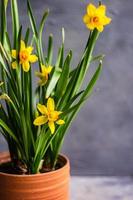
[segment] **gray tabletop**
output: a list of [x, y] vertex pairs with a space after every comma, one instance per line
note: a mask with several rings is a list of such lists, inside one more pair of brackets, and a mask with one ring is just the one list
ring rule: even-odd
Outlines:
[[71, 200], [133, 200], [133, 177], [83, 177], [73, 176], [71, 179]]

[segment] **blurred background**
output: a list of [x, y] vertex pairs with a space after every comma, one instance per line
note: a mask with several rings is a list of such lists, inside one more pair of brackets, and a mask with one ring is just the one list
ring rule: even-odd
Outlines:
[[[104, 31], [100, 36], [95, 49], [95, 56], [102, 53], [106, 55], [104, 61], [103, 72], [94, 91], [92, 96], [80, 112], [69, 130], [65, 140], [62, 152], [69, 156], [73, 175], [133, 175], [133, 20], [133, 0], [112, 0], [110, 1], [102, 0], [108, 6], [108, 16], [112, 18], [112, 22], [111, 25], [106, 27]], [[88, 31], [82, 21], [83, 14], [84, 16], [86, 4], [91, 2], [98, 4], [98, 1], [84, 0], [31, 0], [32, 7], [38, 23], [43, 13], [44, 9], [50, 8], [50, 15], [48, 18], [45, 28], [44, 36], [45, 48], [47, 44], [48, 35], [53, 32], [54, 38], [55, 52], [54, 56], [56, 59], [58, 46], [61, 44], [61, 28], [64, 27], [66, 32], [66, 38], [65, 42], [66, 52], [72, 49], [74, 53], [73, 64], [74, 67], [79, 61], [88, 37]], [[20, 18], [25, 30], [29, 24], [29, 20], [26, 14], [26, 0], [19, 0], [19, 8]], [[0, 151], [7, 150], [7, 146], [3, 138], [0, 135]], [[11, 19], [10, 14], [8, 11], [9, 19], [8, 17], [9, 31], [11, 30]], [[92, 72], [97, 63], [91, 66], [90, 74]]]

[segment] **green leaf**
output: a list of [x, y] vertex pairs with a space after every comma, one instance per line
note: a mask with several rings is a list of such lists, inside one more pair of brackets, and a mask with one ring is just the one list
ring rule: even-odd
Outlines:
[[25, 35], [25, 39], [24, 39], [26, 46], [28, 43], [28, 42], [30, 34], [30, 28], [27, 28], [26, 34]]
[[52, 64], [53, 52], [53, 36], [54, 35], [50, 34], [48, 42], [48, 47], [47, 58], [47, 62], [50, 66]]
[[78, 109], [81, 104], [81, 102], [78, 102], [77, 104], [71, 107], [70, 108], [63, 111], [63, 114], [61, 114], [61, 117], [63, 117], [69, 114], [75, 110]]
[[1, 41], [4, 46], [5, 42], [5, 34], [7, 30], [7, 25], [6, 12], [6, 8], [7, 6], [5, 1], [1, 1]]
[[31, 26], [34, 34], [36, 38], [38, 38], [38, 34], [37, 29], [35, 18], [34, 19], [33, 13], [29, 0], [27, 0], [28, 13], [30, 20]]
[[58, 67], [62, 68], [63, 67], [64, 53], [64, 47], [65, 33], [64, 28], [62, 28], [62, 42], [61, 46], [58, 51], [57, 61], [56, 62], [55, 67], [58, 68]]
[[81, 97], [81, 102], [83, 100], [84, 101], [91, 95], [91, 91], [92, 92], [95, 85], [100, 75], [102, 68], [102, 60], [100, 60], [100, 63], [98, 67], [91, 80], [83, 94], [82, 99]]
[[[17, 37], [16, 51], [19, 52], [20, 50], [21, 43], [22, 35], [22, 26], [20, 26], [19, 31]], [[18, 64], [19, 62], [19, 57], [18, 59]]]
[[45, 11], [47, 12], [44, 12], [40, 25], [39, 32], [39, 38], [36, 38], [36, 43], [38, 51], [39, 57], [39, 61], [40, 59], [41, 63], [44, 63], [44, 59], [43, 46], [42, 35], [44, 27], [47, 17], [49, 13], [49, 10]]
[[18, 9], [17, 0], [11, 0], [11, 7], [12, 21], [13, 34], [14, 48], [15, 49], [16, 49], [17, 41], [18, 34], [19, 30], [19, 18]]
[[61, 75], [57, 85], [57, 87], [55, 95], [59, 100], [65, 92], [66, 90], [67, 85], [69, 78], [69, 69], [70, 63], [72, 56], [71, 50], [67, 57], [65, 61], [64, 66], [63, 66]]
[[20, 137], [22, 137], [23, 145], [23, 146], [27, 160], [28, 160], [29, 156], [30, 156], [29, 151], [29, 147], [30, 149], [28, 142], [29, 142], [28, 137], [27, 125], [25, 124], [27, 124], [26, 121], [25, 114], [23, 108], [20, 108], [19, 110], [21, 119], [20, 124], [22, 136]]
[[10, 58], [8, 54], [1, 43], [0, 41], [0, 49], [1, 53], [8, 62], [10, 63]]
[[71, 70], [70, 73], [70, 77], [69, 75], [70, 78], [75, 76], [73, 75], [76, 73], [77, 69], [78, 68], [75, 68]]
[[87, 44], [87, 46], [85, 48], [82, 58], [79, 63], [77, 67], [71, 72], [71, 76], [69, 82], [67, 86], [66, 91], [61, 100], [61, 102], [63, 102], [60, 107], [61, 110], [67, 102], [77, 93], [79, 92], [80, 88], [81, 87], [84, 80], [84, 78], [90, 64], [90, 59], [91, 61], [92, 54], [95, 44], [96, 40], [98, 36], [98, 31], [96, 30], [94, 30], [92, 34], [90, 34]]
[[75, 75], [73, 83], [72, 91], [71, 95], [72, 95], [79, 91], [79, 90], [81, 86], [87, 71], [91, 61], [93, 49], [94, 49], [96, 41], [99, 35], [99, 32], [96, 30], [94, 30], [91, 36], [90, 41], [88, 44], [88, 46], [85, 52], [86, 52], [83, 60], [81, 60], [81, 63], [80, 63], [76, 74]]
[[40, 87], [41, 86], [38, 86], [35, 91], [33, 101], [33, 114], [35, 117], [36, 108], [38, 98], [39, 100]]
[[5, 47], [6, 51], [11, 52], [11, 48], [12, 50], [11, 45], [10, 39], [7, 31], [5, 34], [5, 39], [6, 37], [5, 42]]
[[45, 152], [46, 152], [51, 140], [53, 136], [54, 135], [51, 135], [50, 131], [45, 132], [45, 127], [44, 125], [38, 137], [38, 138], [36, 142], [36, 150], [35, 154], [34, 161], [32, 168], [33, 169], [33, 173], [37, 173], [39, 168], [40, 163], [44, 156]]
[[44, 12], [40, 25], [39, 32], [39, 37], [42, 38], [42, 35], [45, 23], [49, 13], [49, 10], [48, 10]]
[[1, 55], [0, 53], [0, 62], [6, 73], [10, 76], [7, 66], [4, 61], [2, 56]]
[[69, 108], [80, 96], [84, 91], [83, 89], [82, 91], [81, 91], [74, 96], [73, 96], [71, 100], [70, 98], [70, 100], [65, 106], [63, 109], [64, 110]]
[[0, 121], [0, 125], [12, 138], [18, 143], [19, 143], [15, 135], [12, 131], [1, 118]]
[[61, 46], [58, 51], [58, 53], [55, 66], [57, 68], [62, 67], [63, 63], [62, 61], [63, 59], [63, 47]]
[[8, 123], [8, 118], [7, 114], [4, 109], [2, 105], [0, 107], [0, 119], [4, 120], [2, 121], [7, 121]]
[[106, 56], [102, 54], [103, 55], [97, 55], [99, 56], [92, 57], [91, 62], [93, 62], [99, 60], [104, 60], [102, 59]]
[[49, 82], [46, 92], [46, 98], [48, 98], [52, 93], [59, 79], [61, 74], [61, 70], [60, 70], [56, 68], [55, 68], [52, 76]]
[[82, 95], [78, 103], [70, 108], [63, 112], [62, 116], [64, 116], [70, 113], [75, 110], [76, 111], [78, 110], [84, 101], [88, 99], [88, 98], [91, 94], [96, 83], [100, 75], [102, 67], [102, 61], [100, 61], [100, 63], [92, 78], [86, 88], [82, 94]]
[[6, 7], [7, 9], [8, 1], [9, 0], [4, 0], [5, 9]]
[[63, 27], [62, 29], [62, 44], [64, 44], [65, 40], [65, 31]]

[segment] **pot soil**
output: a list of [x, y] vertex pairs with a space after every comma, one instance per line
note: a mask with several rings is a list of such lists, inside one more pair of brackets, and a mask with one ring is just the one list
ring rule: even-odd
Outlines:
[[[68, 158], [60, 154], [59, 158], [59, 162], [62, 166], [61, 168], [51, 172], [43, 173], [32, 175], [23, 175], [11, 174], [0, 171], [0, 200], [69, 200], [69, 189], [70, 171], [70, 167]], [[10, 160], [9, 153], [5, 152], [4, 153], [0, 153], [0, 164], [10, 162]]]

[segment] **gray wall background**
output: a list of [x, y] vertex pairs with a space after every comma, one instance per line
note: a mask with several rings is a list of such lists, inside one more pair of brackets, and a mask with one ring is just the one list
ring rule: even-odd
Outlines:
[[[106, 27], [97, 43], [95, 54], [103, 53], [106, 54], [102, 75], [93, 94], [85, 106], [80, 112], [69, 131], [64, 144], [63, 152], [68, 155], [71, 161], [72, 174], [85, 175], [133, 175], [133, 0], [115, 0], [107, 1], [103, 1], [108, 7], [108, 15], [112, 17], [112, 22], [110, 26]], [[45, 43], [47, 44], [47, 37], [49, 33], [54, 33], [55, 55], [57, 55], [57, 48], [60, 44], [61, 32], [61, 27], [64, 27], [66, 31], [66, 40], [65, 44], [66, 48], [66, 52], [71, 48], [74, 52], [74, 56], [73, 65], [76, 65], [82, 51], [85, 45], [88, 35], [88, 31], [82, 22], [82, 17], [85, 11], [85, 7], [88, 2], [96, 2], [98, 1], [74, 0], [30, 0], [38, 22], [45, 7], [50, 9], [50, 15], [47, 21], [46, 30], [44, 36]], [[26, 0], [21, 1], [19, 0], [19, 7], [22, 25], [23, 24], [25, 28], [29, 23], [28, 17], [26, 15]], [[2, 137], [0, 137], [0, 150], [2, 151], [8, 149]], [[11, 20], [9, 17], [9, 31]], [[94, 67], [92, 66], [92, 72]]]

